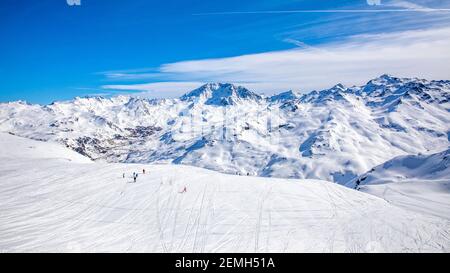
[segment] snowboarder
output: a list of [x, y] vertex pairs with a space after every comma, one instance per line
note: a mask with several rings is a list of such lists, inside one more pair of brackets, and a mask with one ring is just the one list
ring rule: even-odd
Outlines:
[[180, 194], [188, 192], [187, 191], [186, 185], [181, 192], [180, 193]]

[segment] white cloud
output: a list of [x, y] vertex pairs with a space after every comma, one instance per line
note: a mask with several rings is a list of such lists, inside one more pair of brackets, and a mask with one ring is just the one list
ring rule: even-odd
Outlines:
[[381, 5], [381, 0], [367, 0], [367, 4], [372, 6], [373, 5]]
[[391, 0], [393, 1], [389, 1], [385, 4], [382, 5], [396, 7], [402, 8], [415, 10], [414, 9], [418, 10], [431, 11], [436, 10], [425, 6], [421, 5], [409, 1], [395, 0]]
[[270, 14], [284, 14], [307, 13], [382, 13], [405, 12], [411, 12], [422, 13], [437, 12], [441, 13], [450, 11], [450, 9], [446, 8], [431, 8], [423, 6], [417, 5], [413, 3], [406, 1], [392, 1], [389, 5], [375, 4], [369, 6], [375, 6], [380, 7], [384, 6], [389, 7], [394, 7], [394, 9], [390, 8], [366, 8], [360, 9], [356, 8], [338, 9], [326, 9], [284, 10], [276, 10], [254, 11], [233, 11], [202, 13], [198, 13], [192, 15], [196, 16], [226, 15]]
[[[227, 58], [196, 60], [164, 64], [159, 69], [159, 76], [169, 82], [138, 85], [126, 85], [104, 86], [104, 88], [111, 89], [143, 90], [163, 95], [166, 93], [171, 96], [179, 95], [205, 82], [227, 82], [244, 85], [258, 92], [274, 93], [289, 89], [305, 91], [328, 88], [339, 82], [347, 85], [362, 84], [368, 80], [385, 73], [403, 77], [421, 77], [431, 79], [450, 79], [450, 28], [441, 28], [372, 35], [360, 35], [335, 43], [325, 45], [318, 48], [305, 48], [246, 55]], [[185, 82], [170, 83], [170, 80]]]
[[204, 83], [201, 82], [158, 82], [154, 83], [139, 84], [117, 85], [105, 85], [101, 87], [108, 90], [125, 91], [138, 91], [139, 93], [134, 95], [137, 96], [156, 98], [168, 98], [177, 97], [185, 93], [198, 87]]

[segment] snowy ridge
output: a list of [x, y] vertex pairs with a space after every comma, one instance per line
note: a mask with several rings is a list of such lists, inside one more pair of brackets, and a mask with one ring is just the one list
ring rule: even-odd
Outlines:
[[399, 183], [405, 180], [413, 179], [424, 180], [435, 180], [450, 179], [450, 149], [439, 153], [428, 155], [416, 155], [400, 156], [386, 162], [385, 163], [374, 168], [370, 171], [353, 180], [350, 182], [351, 186], [356, 186], [356, 182], [359, 181], [358, 185], [368, 185], [392, 183]]
[[30, 139], [23, 138], [9, 134], [0, 133], [0, 144], [1, 150], [0, 159], [3, 161], [14, 160], [47, 159], [60, 160], [64, 162], [85, 163], [93, 163], [90, 159], [79, 154], [69, 149], [62, 148], [60, 144], [47, 142], [28, 140]]
[[270, 98], [267, 99], [272, 102], [276, 102], [289, 101], [297, 99], [301, 97], [300, 93], [297, 92], [292, 90], [288, 90], [290, 91], [283, 92], [281, 93], [270, 97]]
[[[6, 252], [215, 252], [448, 252], [450, 248], [450, 221], [396, 207], [377, 197], [328, 182], [315, 180], [294, 180], [254, 177], [233, 176], [189, 166], [167, 165], [118, 164], [61, 160], [61, 155], [72, 155], [72, 151], [58, 145], [21, 138], [6, 134], [0, 134], [0, 143], [2, 150], [9, 147], [17, 147], [0, 155], [0, 251]], [[132, 183], [131, 172], [140, 172], [137, 183]], [[180, 193], [185, 186], [188, 192]], [[142, 174], [143, 167], [147, 173]]]
[[450, 148], [439, 153], [428, 155], [417, 155], [399, 156], [380, 165], [375, 167], [368, 172], [349, 182], [346, 186], [380, 197], [396, 205], [410, 210], [441, 217], [450, 220]]
[[33, 139], [58, 142], [96, 161], [146, 163], [170, 163], [192, 165], [231, 174], [287, 178], [304, 178], [328, 180], [344, 184], [374, 167], [396, 156], [423, 153], [436, 153], [447, 149], [450, 136], [450, 82], [400, 78], [383, 75], [362, 86], [348, 87], [339, 84], [327, 90], [315, 91], [302, 95], [290, 92], [266, 98], [244, 88], [228, 84], [207, 84], [177, 99], [152, 100], [122, 96], [107, 98], [77, 98], [71, 101], [59, 102], [43, 106], [16, 102], [0, 104], [0, 130]]
[[196, 101], [203, 102], [207, 105], [214, 105], [221, 106], [232, 105], [240, 101], [248, 99], [258, 101], [263, 98], [259, 95], [254, 93], [243, 87], [239, 86], [235, 86], [231, 84], [215, 83], [210, 83], [204, 85], [199, 88], [192, 91], [182, 96], [180, 100], [187, 101]]

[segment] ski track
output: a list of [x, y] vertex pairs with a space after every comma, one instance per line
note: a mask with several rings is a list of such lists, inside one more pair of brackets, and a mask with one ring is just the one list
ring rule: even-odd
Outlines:
[[[289, 180], [227, 175], [193, 167], [169, 165], [115, 164], [70, 162], [57, 159], [24, 159], [0, 155], [0, 251], [7, 252], [216, 252], [444, 252], [450, 251], [450, 221], [446, 219], [398, 207], [378, 197], [319, 180]], [[132, 172], [140, 172], [137, 183], [129, 183]], [[185, 185], [188, 192], [179, 193]], [[141, 173], [142, 167], [147, 170], [145, 175]], [[122, 179], [122, 173], [126, 173], [126, 178]]]

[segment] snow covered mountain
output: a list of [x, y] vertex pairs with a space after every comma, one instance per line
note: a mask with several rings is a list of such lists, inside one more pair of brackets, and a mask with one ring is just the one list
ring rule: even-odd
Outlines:
[[24, 102], [15, 102], [0, 104], [0, 131], [38, 140], [58, 142], [96, 161], [146, 163], [159, 162], [192, 165], [226, 173], [286, 178], [306, 178], [327, 180], [344, 184], [374, 167], [396, 156], [412, 154], [440, 152], [448, 148], [450, 136], [450, 81], [430, 81], [419, 79], [398, 78], [387, 75], [369, 81], [365, 86], [347, 87], [339, 84], [329, 89], [301, 95], [294, 92], [287, 92], [267, 98], [259, 95], [245, 88], [227, 84], [207, 84], [177, 99], [144, 99], [121, 96], [109, 98], [94, 97], [78, 98], [71, 101], [55, 102], [49, 105], [31, 105]]
[[[189, 166], [153, 164], [117, 164], [93, 162], [70, 150], [54, 143], [37, 141], [0, 133], [0, 182], [0, 251], [5, 252], [245, 252], [448, 252], [450, 248], [450, 220], [413, 211], [395, 206], [378, 197], [324, 181], [314, 180], [294, 180], [228, 175]], [[141, 172], [135, 184], [131, 178], [132, 172]], [[188, 191], [180, 193], [184, 187]]]
[[450, 220], [450, 148], [445, 151], [429, 155], [418, 155], [400, 156], [386, 162], [372, 169], [368, 172], [348, 182], [346, 186], [383, 198], [391, 203], [409, 210], [436, 216]]
[[300, 93], [291, 90], [289, 91], [283, 92], [279, 94], [271, 96], [269, 99], [270, 102], [277, 102], [288, 101], [297, 99], [301, 97]]
[[229, 105], [233, 105], [247, 99], [250, 100], [260, 101], [263, 98], [259, 95], [254, 93], [243, 87], [239, 86], [235, 86], [231, 84], [213, 83], [209, 83], [182, 96], [181, 99], [182, 101], [201, 102], [207, 105], [225, 106]]

